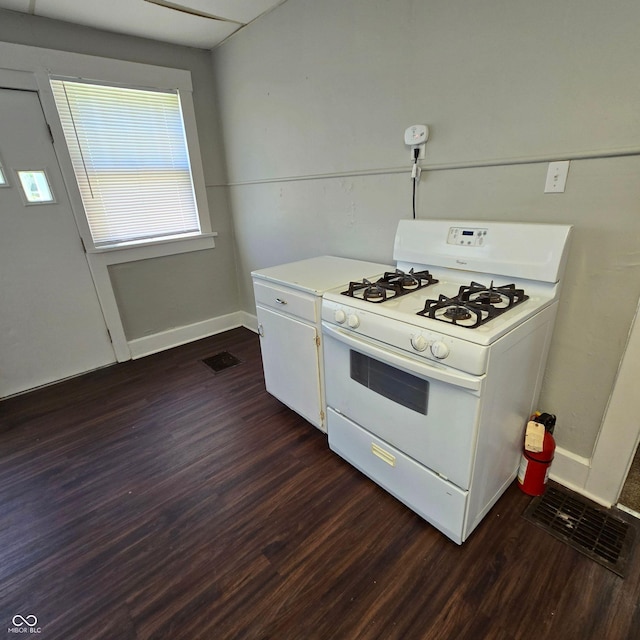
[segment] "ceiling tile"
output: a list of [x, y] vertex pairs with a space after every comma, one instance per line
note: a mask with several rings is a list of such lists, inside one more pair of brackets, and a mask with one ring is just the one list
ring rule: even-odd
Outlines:
[[[153, 39], [171, 43], [207, 49], [214, 47], [240, 28], [239, 24], [195, 16], [141, 0], [110, 0], [106, 2], [102, 0], [30, 0], [0, 0], [0, 7], [22, 12], [119, 33]], [[246, 24], [272, 8], [281, 4], [284, 0], [169, 0], [174, 4], [209, 14], [226, 18]]]

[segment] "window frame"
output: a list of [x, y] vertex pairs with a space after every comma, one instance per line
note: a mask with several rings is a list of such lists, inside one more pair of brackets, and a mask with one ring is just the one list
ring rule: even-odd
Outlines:
[[0, 188], [8, 187], [11, 186], [8, 179], [7, 172], [4, 167], [1, 158], [0, 160]]
[[[132, 261], [205, 249], [214, 248], [217, 234], [212, 229], [193, 101], [191, 75], [189, 71], [112, 60], [96, 59], [96, 68], [86, 68], [84, 56], [77, 56], [79, 64], [65, 72], [49, 67], [40, 83], [43, 97], [53, 109], [50, 113], [52, 134], [67, 188], [85, 250], [88, 255], [103, 256], [104, 265], [126, 261]], [[166, 237], [102, 246], [95, 246], [89, 226], [77, 181], [50, 83], [53, 78], [149, 90], [173, 90], [178, 92], [181, 107], [197, 210], [200, 224], [200, 233], [182, 237]], [[108, 255], [114, 255], [113, 261], [109, 260]], [[41, 85], [46, 81], [46, 89]]]
[[[90, 230], [89, 242], [85, 241], [85, 246], [92, 252], [107, 251], [167, 243], [192, 238], [200, 238], [204, 234], [211, 233], [210, 220], [209, 215], [203, 216], [201, 212], [201, 203], [195, 190], [195, 184], [190, 149], [191, 145], [186, 128], [183, 100], [184, 96], [182, 90], [175, 89], [143, 87], [117, 83], [84, 79], [73, 77], [50, 74], [49, 81], [51, 88], [54, 81], [59, 82], [68, 82], [108, 88], [119, 88], [163, 94], [171, 94], [176, 96], [184, 131], [186, 150], [189, 157], [189, 172], [195, 207], [195, 212], [200, 230], [196, 231], [181, 232], [122, 241], [117, 240], [96, 242]], [[90, 228], [89, 216], [83, 202], [82, 210]], [[77, 167], [74, 167], [74, 178], [79, 191], [81, 191], [76, 173]], [[67, 153], [69, 144], [65, 134], [64, 143]], [[113, 213], [104, 209], [104, 214], [107, 218]], [[60, 119], [60, 113], [56, 104], [56, 111]]]

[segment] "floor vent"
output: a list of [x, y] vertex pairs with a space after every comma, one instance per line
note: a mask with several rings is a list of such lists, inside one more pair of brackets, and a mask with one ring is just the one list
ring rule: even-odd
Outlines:
[[633, 546], [635, 535], [635, 527], [629, 523], [614, 515], [607, 509], [593, 505], [579, 495], [554, 486], [549, 486], [544, 495], [534, 498], [523, 514], [524, 518], [620, 576], [624, 577]]
[[242, 363], [240, 360], [230, 353], [225, 351], [202, 360], [202, 362], [214, 371], [214, 373], [217, 373]]

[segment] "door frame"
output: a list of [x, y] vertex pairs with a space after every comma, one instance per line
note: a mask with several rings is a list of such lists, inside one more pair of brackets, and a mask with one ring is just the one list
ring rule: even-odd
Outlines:
[[584, 487], [587, 494], [599, 497], [609, 504], [615, 504], [619, 498], [640, 440], [640, 420], [637, 409], [637, 382], [640, 377], [640, 304], [632, 323], [626, 347], [623, 355], [591, 460], [591, 464]]

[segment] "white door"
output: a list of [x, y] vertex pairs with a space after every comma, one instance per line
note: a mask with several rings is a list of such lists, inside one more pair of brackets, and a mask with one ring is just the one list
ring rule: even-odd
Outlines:
[[[115, 361], [115, 357], [49, 134], [37, 93], [30, 91], [0, 89], [0, 163], [8, 185], [0, 187], [0, 398], [91, 370]], [[55, 202], [28, 204], [18, 179], [17, 170], [30, 171], [45, 170]]]

